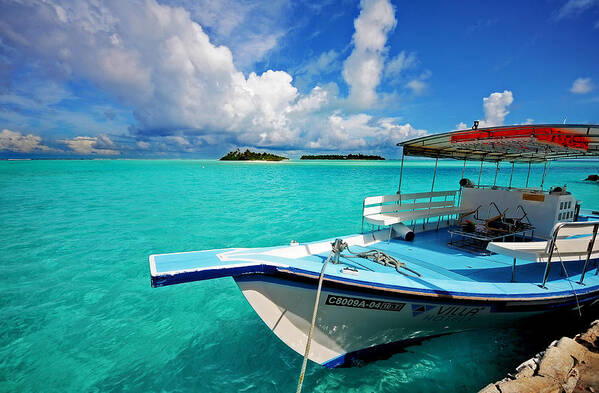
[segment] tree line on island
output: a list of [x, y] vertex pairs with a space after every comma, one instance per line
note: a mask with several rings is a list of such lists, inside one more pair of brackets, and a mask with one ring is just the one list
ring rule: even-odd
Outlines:
[[221, 158], [219, 160], [228, 161], [277, 161], [288, 160], [287, 157], [280, 156], [269, 153], [264, 152], [260, 153], [251, 151], [247, 148], [243, 153], [239, 149], [230, 152]]
[[[242, 152], [239, 148], [228, 153], [219, 159], [223, 161], [277, 161], [288, 160], [289, 158], [283, 156], [279, 156], [271, 153], [261, 152], [263, 153], [253, 152], [248, 149]], [[345, 155], [325, 154], [327, 155], [302, 155], [300, 159], [303, 160], [385, 160], [385, 158], [377, 155], [351, 154]]]

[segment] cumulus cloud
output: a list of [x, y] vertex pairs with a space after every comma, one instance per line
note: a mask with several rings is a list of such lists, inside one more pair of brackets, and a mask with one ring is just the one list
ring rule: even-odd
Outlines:
[[506, 109], [513, 103], [513, 95], [511, 91], [506, 90], [503, 92], [494, 92], [488, 97], [483, 98], [483, 107], [485, 115], [485, 119], [480, 121], [480, 127], [487, 127], [503, 125], [504, 119], [510, 112]]
[[290, 0], [256, 0], [252, 1], [238, 0], [174, 0], [166, 2], [168, 4], [182, 7], [189, 11], [193, 19], [199, 22], [201, 26], [210, 30], [212, 38], [219, 44], [225, 45], [230, 48], [234, 56], [234, 61], [237, 66], [244, 68], [264, 58], [266, 54], [276, 47], [285, 33], [286, 29], [283, 24], [287, 17], [292, 14], [290, 10], [293, 4]]
[[326, 126], [328, 132], [321, 133], [320, 137], [310, 143], [308, 147], [312, 149], [329, 150], [337, 150], [340, 146], [344, 149], [354, 150], [378, 148], [382, 147], [387, 148], [394, 147], [397, 142], [424, 135], [428, 132], [413, 127], [408, 123], [403, 125], [397, 124], [396, 119], [390, 118], [375, 119], [370, 115], [362, 113], [351, 115], [345, 117], [337, 113], [335, 113], [329, 116]]
[[[503, 125], [504, 119], [509, 113], [508, 108], [513, 102], [513, 95], [511, 91], [505, 90], [506, 91], [492, 93], [487, 97], [483, 97], [483, 109], [485, 114], [485, 118], [479, 121], [479, 127], [490, 127]], [[456, 130], [470, 128], [463, 122], [456, 125]], [[527, 119], [528, 121], [533, 119]]]
[[286, 107], [293, 104], [298, 95], [290, 75], [282, 71], [268, 71], [260, 75], [253, 73], [246, 78], [234, 65], [231, 51], [227, 47], [214, 45], [200, 25], [194, 22], [187, 11], [159, 4], [153, 0], [125, 2], [115, 1], [97, 2], [48, 2], [13, 4], [4, 11], [2, 28], [17, 32], [21, 40], [27, 43], [20, 49], [45, 62], [48, 68], [57, 67], [61, 73], [85, 77], [118, 97], [120, 101], [134, 109], [138, 132], [151, 134], [160, 133], [167, 135], [181, 129], [193, 130], [198, 133], [225, 132], [249, 134], [276, 131], [284, 134], [287, 123], [283, 113]]
[[[0, 17], [0, 33], [6, 41], [57, 79], [82, 78], [101, 88], [134, 112], [135, 124], [130, 128], [131, 136], [138, 139], [130, 144], [144, 150], [155, 148], [190, 150], [208, 144], [229, 144], [296, 149], [308, 148], [313, 145], [332, 146], [341, 149], [357, 146], [373, 146], [399, 136], [397, 127], [404, 127], [401, 131], [418, 134], [421, 130], [392, 123], [382, 123], [369, 115], [334, 112], [333, 104], [339, 102], [337, 85], [316, 85], [306, 94], [301, 94], [294, 85], [292, 76], [288, 72], [272, 70], [244, 75], [234, 61], [232, 51], [226, 46], [216, 44], [185, 9], [159, 3], [155, 0], [101, 1], [33, 0], [25, 3], [17, 2], [6, 4]], [[387, 35], [396, 24], [393, 7], [387, 0], [363, 0], [360, 16], [355, 20], [354, 50], [345, 63], [343, 74], [350, 87], [350, 100], [366, 107], [374, 102], [384, 63]], [[61, 141], [77, 154], [117, 155], [124, 150], [122, 146], [115, 146], [107, 136], [101, 133], [97, 136], [79, 136]], [[324, 53], [308, 72], [318, 72], [339, 61], [337, 51]], [[371, 130], [377, 137], [367, 138], [357, 130]], [[404, 55], [402, 68], [413, 62], [409, 55]], [[238, 25], [234, 25], [220, 34], [234, 34]], [[397, 57], [393, 67], [401, 68]]]
[[575, 94], [585, 94], [591, 92], [594, 88], [591, 78], [577, 78], [573, 83], [571, 89], [570, 87], [570, 92], [574, 93]]
[[119, 151], [115, 149], [116, 146], [112, 140], [105, 134], [100, 134], [96, 137], [80, 136], [70, 139], [59, 140], [59, 142], [66, 144], [73, 152], [84, 155], [120, 155]]
[[395, 27], [396, 23], [393, 6], [386, 0], [361, 0], [361, 12], [354, 22], [355, 32], [353, 36], [353, 51], [344, 63], [343, 76], [350, 88], [349, 101], [358, 107], [367, 108], [371, 106], [376, 102], [377, 96], [376, 89], [380, 82], [384, 64], [384, 57], [386, 49], [387, 34]]
[[0, 151], [6, 151], [22, 153], [49, 152], [54, 152], [55, 150], [41, 143], [41, 137], [32, 134], [24, 135], [20, 132], [7, 129], [3, 129], [0, 133]]

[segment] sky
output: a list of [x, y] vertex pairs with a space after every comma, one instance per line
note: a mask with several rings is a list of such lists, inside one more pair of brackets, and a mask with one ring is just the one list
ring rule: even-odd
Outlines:
[[361, 1], [215, 0], [0, 0], [0, 158], [96, 157], [107, 158], [217, 158], [235, 148], [268, 151], [294, 158], [302, 154], [362, 152], [396, 158], [402, 153], [395, 143], [428, 134], [467, 128], [477, 119], [482, 126], [555, 123], [599, 124], [599, 0], [557, 0], [480, 2], [365, 0]]

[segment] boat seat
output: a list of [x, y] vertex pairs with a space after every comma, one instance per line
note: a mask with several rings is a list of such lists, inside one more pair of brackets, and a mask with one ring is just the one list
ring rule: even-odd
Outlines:
[[[510, 256], [514, 258], [539, 262], [546, 262], [550, 252], [550, 242], [546, 241], [540, 241], [536, 242], [490, 242], [487, 247], [487, 250], [500, 254]], [[591, 233], [577, 233], [567, 237], [557, 237], [555, 241], [555, 249], [553, 255], [552, 261], [564, 261], [585, 260], [587, 256], [589, 243], [592, 239]], [[599, 241], [595, 241], [590, 259], [599, 258]], [[588, 227], [592, 229], [592, 225]]]
[[388, 226], [402, 222], [434, 217], [451, 216], [465, 213], [471, 210], [471, 209], [456, 207], [447, 207], [443, 208], [437, 208], [413, 210], [413, 211], [408, 210], [399, 212], [386, 213], [376, 214], [365, 216], [365, 222], [375, 225]]
[[403, 194], [384, 195], [365, 198], [363, 205], [363, 222], [373, 225], [380, 226], [391, 226], [402, 222], [424, 220], [435, 217], [448, 217], [467, 214], [473, 211], [471, 209], [463, 208], [456, 205], [457, 197], [456, 199], [457, 190], [445, 191]]
[[490, 242], [487, 246], [487, 250], [496, 253], [509, 256], [515, 258], [533, 261], [542, 262], [546, 260], [547, 254], [545, 253], [547, 246], [547, 241], [538, 241], [536, 242]]

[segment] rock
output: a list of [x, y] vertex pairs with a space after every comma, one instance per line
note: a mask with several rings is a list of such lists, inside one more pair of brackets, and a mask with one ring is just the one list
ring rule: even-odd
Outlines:
[[591, 324], [591, 328], [584, 333], [580, 334], [575, 337], [575, 340], [589, 349], [595, 352], [599, 352], [599, 320], [596, 320]]
[[585, 181], [587, 180], [594, 181], [598, 181], [599, 179], [599, 175], [593, 174], [591, 175], [589, 175], [585, 180]]
[[558, 341], [556, 346], [549, 348], [539, 364], [538, 373], [539, 375], [553, 378], [562, 381], [566, 379], [571, 369], [577, 364], [585, 360], [587, 349], [583, 346], [572, 339], [565, 337]]
[[562, 388], [558, 382], [550, 378], [546, 378], [539, 376], [534, 376], [532, 377], [524, 377], [499, 384], [498, 389], [501, 393], [561, 393]]
[[479, 393], [502, 393], [497, 389], [496, 385], [491, 383], [478, 392]]
[[545, 355], [539, 364], [538, 375], [563, 380], [574, 365], [574, 360], [568, 352], [562, 350], [557, 347], [552, 347], [547, 350]]
[[580, 373], [577, 368], [573, 368], [570, 372], [564, 384], [563, 385], [563, 391], [566, 393], [572, 393], [576, 387], [579, 379]]
[[515, 378], [528, 377], [529, 377], [533, 376], [538, 367], [538, 359], [534, 358], [532, 358], [528, 360], [519, 365], [516, 369], [517, 374], [516, 374]]
[[519, 365], [516, 369], [516, 375], [508, 374], [509, 378], [487, 385], [480, 393], [508, 393], [513, 392], [524, 393], [528, 392], [553, 393], [578, 393], [599, 391], [599, 320], [592, 323], [590, 329], [584, 333], [578, 335], [573, 339], [565, 337], [551, 343], [547, 349]]
[[584, 360], [586, 356], [588, 350], [582, 345], [572, 339], [567, 337], [564, 337], [558, 341], [557, 347], [564, 351], [565, 351], [572, 355], [576, 360], [580, 361]]

